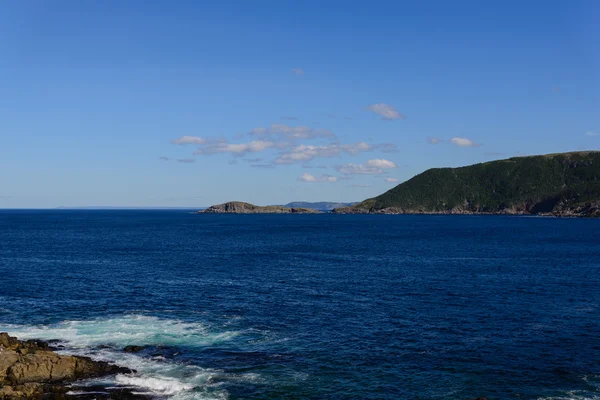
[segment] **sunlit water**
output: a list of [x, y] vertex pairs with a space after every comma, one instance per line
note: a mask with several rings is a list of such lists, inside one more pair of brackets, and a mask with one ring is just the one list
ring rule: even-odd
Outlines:
[[[87, 355], [135, 369], [137, 374], [112, 376], [92, 383], [133, 388], [136, 392], [177, 399], [298, 398], [331, 399], [464, 399], [484, 395], [492, 399], [600, 399], [600, 220], [478, 216], [291, 215], [195, 215], [180, 211], [0, 211], [0, 329], [22, 338], [58, 339], [64, 353]], [[126, 345], [147, 346], [140, 353], [123, 353]]]

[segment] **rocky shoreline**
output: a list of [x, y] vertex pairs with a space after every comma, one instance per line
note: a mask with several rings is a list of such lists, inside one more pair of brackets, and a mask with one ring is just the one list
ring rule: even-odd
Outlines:
[[22, 341], [5, 333], [0, 333], [0, 400], [59, 399], [123, 399], [148, 399], [147, 396], [139, 395], [126, 388], [122, 388], [95, 386], [85, 386], [74, 388], [72, 383], [82, 380], [120, 374], [131, 374], [135, 371], [102, 361], [95, 361], [87, 357], [57, 354], [49, 343], [35, 340]]
[[576, 206], [556, 208], [548, 212], [535, 212], [528, 207], [518, 208], [509, 208], [496, 211], [482, 211], [457, 208], [447, 210], [433, 211], [418, 209], [405, 209], [393, 207], [378, 209], [370, 209], [355, 207], [346, 207], [335, 209], [331, 212], [338, 214], [378, 214], [399, 215], [403, 214], [414, 215], [518, 215], [541, 216], [553, 217], [576, 218], [600, 218], [600, 202], [589, 202], [584, 204]]

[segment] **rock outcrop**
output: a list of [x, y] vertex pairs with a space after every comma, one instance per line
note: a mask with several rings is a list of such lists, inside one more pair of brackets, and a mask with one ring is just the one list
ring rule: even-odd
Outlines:
[[233, 201], [217, 205], [214, 205], [202, 211], [198, 211], [198, 213], [221, 213], [244, 214], [311, 214], [320, 213], [319, 211], [307, 208], [293, 208], [281, 206], [257, 206], [249, 203]]
[[0, 333], [0, 400], [17, 399], [52, 398], [65, 393], [69, 389], [63, 384], [77, 380], [98, 377], [121, 373], [131, 373], [135, 371], [100, 361], [95, 361], [87, 357], [61, 355], [51, 350], [47, 343], [33, 340], [21, 341], [4, 333]]

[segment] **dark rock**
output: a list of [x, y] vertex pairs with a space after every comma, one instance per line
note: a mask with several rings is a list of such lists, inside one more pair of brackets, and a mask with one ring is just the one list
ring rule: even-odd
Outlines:
[[64, 383], [82, 379], [92, 378], [121, 373], [131, 373], [135, 371], [105, 362], [93, 360], [87, 357], [60, 355], [51, 350], [46, 342], [33, 340], [21, 341], [4, 333], [0, 333], [0, 400], [15, 399], [29, 399], [45, 397], [47, 393], [61, 394], [66, 391]]
[[145, 346], [144, 346], [129, 345], [124, 348], [123, 347], [123, 352], [136, 353], [141, 351], [145, 349]]

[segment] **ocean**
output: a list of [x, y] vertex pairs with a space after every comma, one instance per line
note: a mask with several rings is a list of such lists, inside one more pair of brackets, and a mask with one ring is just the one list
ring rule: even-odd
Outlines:
[[[330, 215], [197, 215], [181, 210], [72, 210], [4, 210], [0, 212], [0, 329], [20, 338], [57, 339], [64, 353], [87, 355], [138, 370], [135, 375], [120, 375], [82, 383], [129, 387], [157, 398], [188, 399], [466, 399], [484, 395], [489, 399], [600, 399], [600, 220], [502, 216]], [[123, 353], [126, 345], [146, 346], [140, 353]]]

